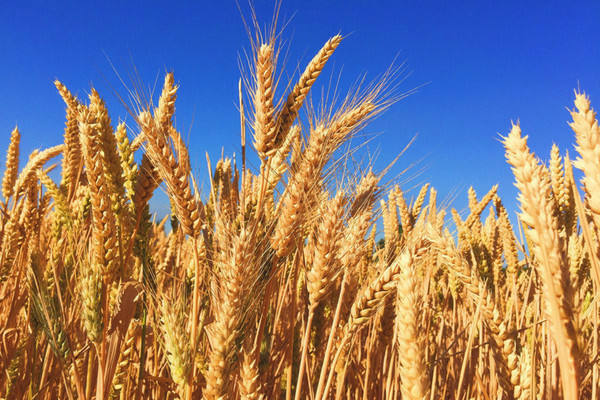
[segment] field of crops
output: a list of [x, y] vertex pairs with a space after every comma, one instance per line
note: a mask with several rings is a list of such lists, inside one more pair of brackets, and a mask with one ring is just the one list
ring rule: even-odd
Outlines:
[[[7, 152], [0, 207], [0, 396], [9, 399], [364, 399], [482, 399], [599, 398], [600, 179], [600, 129], [587, 95], [577, 92], [571, 116], [577, 155], [553, 146], [545, 164], [531, 152], [518, 124], [508, 128], [502, 142], [519, 191], [520, 219], [511, 221], [495, 186], [482, 196], [469, 189], [469, 212], [463, 214], [437, 203], [435, 189], [425, 185], [413, 199], [383, 177], [386, 171], [347, 167], [354, 149], [345, 145], [373, 118], [394, 103], [393, 73], [349, 93], [336, 109], [313, 109], [307, 99], [311, 87], [343, 38], [334, 35], [290, 84], [280, 82], [276, 63], [278, 46], [274, 37], [255, 41], [250, 57], [251, 72], [240, 88], [240, 99], [241, 155], [208, 161], [210, 181], [200, 181], [190, 162], [187, 144], [173, 122], [178, 87], [172, 73], [166, 74], [157, 105], [137, 102], [132, 124], [114, 123], [100, 94], [91, 88], [88, 98], [79, 98], [59, 81], [54, 82], [67, 107], [63, 143], [25, 155], [19, 153], [20, 131], [15, 127]], [[159, 221], [149, 213], [149, 202], [157, 190], [167, 191], [172, 214]], [[275, 99], [276, 85], [289, 85], [285, 96]], [[583, 181], [573, 179], [573, 168], [583, 171]], [[247, 163], [247, 153], [259, 161], [259, 165]]]

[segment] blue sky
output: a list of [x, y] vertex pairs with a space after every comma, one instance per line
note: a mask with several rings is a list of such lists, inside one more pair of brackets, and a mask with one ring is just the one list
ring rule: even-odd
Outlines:
[[[391, 171], [392, 176], [422, 157], [425, 170], [405, 187], [428, 181], [437, 189], [442, 199], [459, 190], [454, 206], [460, 209], [466, 205], [466, 189], [472, 185], [481, 196], [493, 185], [500, 182], [500, 193], [510, 210], [516, 210], [516, 192], [509, 166], [505, 162], [498, 134], [508, 134], [511, 120], [520, 120], [524, 134], [530, 134], [530, 147], [545, 160], [554, 141], [573, 154], [573, 134], [567, 124], [570, 118], [566, 107], [572, 108], [573, 90], [578, 86], [590, 95], [593, 107], [600, 108], [600, 1], [565, 2], [479, 1], [444, 2], [436, 1], [307, 1], [283, 1], [279, 20], [288, 22], [282, 33], [288, 55], [287, 77], [299, 63], [302, 69], [327, 39], [339, 32], [346, 36], [318, 83], [326, 86], [330, 77], [340, 75], [341, 88], [348, 87], [364, 72], [371, 78], [385, 71], [395, 58], [406, 63], [410, 75], [398, 89], [405, 92], [420, 86], [418, 92], [399, 102], [367, 128], [366, 134], [380, 134], [370, 142], [371, 151], [380, 151], [375, 167], [384, 168], [417, 132], [418, 140]], [[11, 129], [17, 123], [22, 133], [22, 153], [60, 143], [64, 122], [64, 106], [51, 81], [58, 77], [74, 92], [85, 97], [92, 84], [106, 100], [114, 123], [119, 117], [131, 120], [114, 93], [125, 94], [107, 58], [124, 77], [134, 61], [141, 79], [149, 85], [161, 80], [165, 70], [172, 70], [181, 86], [177, 106], [177, 126], [189, 134], [192, 160], [201, 178], [206, 176], [205, 151], [215, 162], [222, 150], [230, 155], [239, 149], [239, 122], [236, 107], [240, 55], [250, 47], [237, 3], [226, 1], [123, 1], [5, 2], [0, 10], [0, 149], [6, 149]], [[255, 1], [258, 20], [265, 24], [271, 21], [273, 2]], [[243, 15], [249, 17], [249, 4], [239, 0]]]

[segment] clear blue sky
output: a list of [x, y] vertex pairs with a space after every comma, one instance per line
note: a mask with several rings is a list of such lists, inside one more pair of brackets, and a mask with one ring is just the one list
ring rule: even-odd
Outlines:
[[[481, 196], [495, 183], [500, 183], [500, 194], [514, 212], [516, 190], [497, 135], [509, 132], [511, 120], [519, 120], [533, 150], [546, 159], [553, 141], [573, 153], [573, 133], [567, 125], [575, 86], [584, 89], [591, 97], [593, 106], [600, 109], [600, 1], [531, 1], [463, 1], [454, 3], [437, 1], [283, 1], [279, 20], [289, 22], [283, 32], [289, 52], [288, 70], [292, 73], [297, 61], [303, 67], [326, 40], [339, 32], [346, 36], [320, 81], [326, 85], [329, 76], [343, 70], [341, 82], [348, 86], [364, 71], [372, 77], [384, 71], [397, 56], [412, 72], [399, 89], [407, 91], [426, 83], [418, 92], [396, 104], [367, 128], [367, 133], [381, 133], [369, 146], [380, 152], [376, 167], [383, 168], [417, 132], [420, 136], [391, 174], [424, 157], [427, 168], [412, 184], [431, 181], [442, 199], [458, 187], [460, 191], [454, 205], [460, 209], [466, 204], [466, 189], [472, 184]], [[239, 149], [239, 122], [236, 107], [239, 72], [238, 57], [250, 45], [235, 1], [56, 1], [6, 1], [0, 11], [0, 149], [6, 149], [10, 132], [16, 123], [21, 128], [23, 153], [60, 143], [64, 122], [64, 106], [51, 81], [57, 78], [83, 97], [93, 84], [106, 99], [114, 122], [120, 117], [131, 119], [115, 97], [114, 92], [124, 93], [106, 57], [125, 75], [132, 57], [142, 80], [151, 85], [167, 70], [172, 70], [181, 87], [177, 105], [177, 126], [187, 132], [191, 125], [190, 143], [192, 158], [202, 177], [207, 176], [203, 152], [208, 151], [214, 162], [223, 148], [227, 155]], [[255, 1], [259, 21], [270, 22], [273, 2]], [[250, 9], [243, 0], [239, 0], [242, 11], [248, 18]]]

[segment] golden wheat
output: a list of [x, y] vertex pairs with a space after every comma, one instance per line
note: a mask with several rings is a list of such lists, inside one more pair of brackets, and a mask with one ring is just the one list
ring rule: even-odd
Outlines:
[[[508, 163], [512, 166], [520, 196], [520, 220], [511, 220], [495, 185], [482, 198], [470, 187], [466, 213], [438, 205], [438, 192], [425, 183], [415, 194], [385, 179], [385, 171], [350, 167], [357, 149], [345, 146], [367, 123], [391, 104], [389, 73], [363, 91], [352, 91], [335, 106], [313, 107], [307, 97], [342, 38], [339, 34], [329, 40], [295, 81], [286, 82], [289, 93], [277, 98], [279, 35], [271, 35], [267, 42], [253, 45], [247, 94], [240, 92], [242, 155], [208, 162], [208, 182], [201, 182], [192, 167], [188, 147], [175, 123], [177, 87], [173, 73], [167, 73], [156, 107], [138, 98], [134, 125], [113, 124], [100, 94], [92, 88], [87, 105], [57, 80], [55, 85], [67, 108], [63, 144], [33, 152], [19, 173], [20, 130], [12, 130], [2, 184], [3, 203], [0, 221], [0, 398], [161, 399], [368, 399], [598, 398], [600, 386], [598, 288], [600, 284], [598, 124], [587, 95], [576, 93], [572, 127], [580, 156], [574, 164], [584, 174], [581, 188], [573, 177], [573, 162], [554, 144], [547, 167], [535, 158], [516, 124], [504, 141]], [[158, 221], [148, 211], [155, 191], [163, 184], [173, 212]], [[59, 180], [48, 161], [63, 154]], [[251, 130], [255, 152], [246, 152], [245, 129]], [[253, 100], [249, 111], [242, 106], [244, 98]], [[524, 244], [513, 227], [523, 227]]]

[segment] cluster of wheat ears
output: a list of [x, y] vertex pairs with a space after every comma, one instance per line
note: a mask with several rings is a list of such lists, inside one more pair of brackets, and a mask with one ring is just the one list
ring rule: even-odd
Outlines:
[[[347, 169], [341, 160], [354, 151], [344, 145], [390, 102], [385, 81], [352, 91], [336, 108], [310, 108], [309, 90], [343, 38], [334, 35], [321, 49], [280, 100], [276, 98], [278, 44], [272, 38], [251, 47], [246, 107], [241, 100], [242, 165], [227, 157], [208, 167], [209, 183], [195, 181], [185, 141], [173, 123], [177, 90], [173, 75], [167, 73], [157, 105], [139, 104], [132, 126], [114, 125], [99, 94], [92, 89], [87, 100], [77, 98], [59, 81], [54, 82], [67, 107], [63, 144], [33, 153], [19, 173], [19, 129], [12, 132], [3, 179], [0, 227], [0, 395], [6, 398], [53, 399], [163, 398], [250, 399], [480, 399], [597, 398], [599, 382], [600, 186], [600, 130], [587, 96], [577, 93], [572, 118], [579, 157], [573, 163], [554, 146], [547, 166], [531, 153], [518, 125], [502, 140], [520, 192], [520, 226], [512, 226], [495, 186], [481, 198], [470, 189], [468, 216], [438, 205], [435, 190], [425, 185], [411, 201], [398, 185], [383, 184], [383, 173], [366, 168]], [[161, 185], [168, 195], [173, 213], [159, 222], [149, 214], [148, 202]], [[255, 168], [246, 167], [246, 130], [258, 161]], [[51, 178], [52, 158], [62, 155], [60, 183]], [[375, 243], [376, 221], [383, 220], [384, 240]], [[582, 198], [571, 166], [583, 171]], [[308, 123], [297, 117], [308, 107]]]

